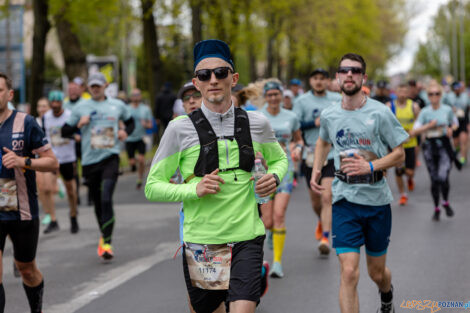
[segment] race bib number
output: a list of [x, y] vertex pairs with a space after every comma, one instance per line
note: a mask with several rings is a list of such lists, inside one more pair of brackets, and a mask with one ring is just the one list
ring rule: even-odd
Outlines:
[[67, 138], [63, 138], [61, 135], [61, 131], [60, 127], [51, 127], [49, 130], [51, 141], [51, 145], [57, 147], [66, 145], [71, 141]]
[[0, 211], [6, 211], [4, 212], [13, 211], [18, 211], [18, 203], [17, 192], [16, 181], [13, 179], [4, 178], [0, 178]]
[[313, 168], [314, 162], [314, 148], [309, 146], [310, 147], [306, 147], [306, 157], [305, 162], [308, 167]]
[[444, 131], [443, 127], [437, 127], [439, 128], [432, 129], [427, 131], [426, 134], [426, 138], [438, 138], [444, 136]]
[[112, 127], [106, 127], [94, 126], [91, 131], [91, 145], [92, 149], [102, 149], [113, 148], [115, 144], [115, 139], [114, 128]]
[[230, 277], [231, 259], [232, 255], [230, 247], [226, 244], [218, 245], [202, 245], [186, 243], [185, 254], [192, 286], [195, 287], [207, 290], [228, 290], [229, 286]]
[[464, 110], [460, 109], [457, 109], [456, 112], [456, 116], [459, 118], [465, 118], [465, 114]]

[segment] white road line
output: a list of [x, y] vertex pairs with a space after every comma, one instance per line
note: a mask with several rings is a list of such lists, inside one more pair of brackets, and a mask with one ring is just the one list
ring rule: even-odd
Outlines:
[[[155, 248], [155, 252], [151, 255], [125, 264], [105, 272], [94, 280], [88, 283], [84, 284], [72, 299], [65, 303], [54, 305], [45, 309], [49, 313], [54, 313], [75, 312], [89, 303], [113, 289], [121, 285], [136, 276], [148, 270], [153, 266], [166, 260], [171, 258], [174, 252], [177, 247], [177, 243], [173, 242], [165, 242], [160, 244]], [[114, 277], [113, 279], [109, 279], [109, 277]]]

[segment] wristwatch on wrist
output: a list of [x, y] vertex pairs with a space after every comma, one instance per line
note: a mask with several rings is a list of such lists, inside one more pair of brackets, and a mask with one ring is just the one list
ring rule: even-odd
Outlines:
[[23, 158], [25, 159], [25, 168], [30, 168], [31, 166], [31, 158], [27, 157]]
[[280, 180], [277, 174], [273, 173], [273, 177], [275, 178], [276, 182], [276, 186], [277, 188], [280, 184]]

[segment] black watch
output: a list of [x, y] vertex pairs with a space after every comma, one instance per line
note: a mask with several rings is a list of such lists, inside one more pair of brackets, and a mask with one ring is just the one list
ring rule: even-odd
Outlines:
[[275, 178], [276, 182], [276, 186], [277, 188], [280, 184], [280, 180], [277, 174], [273, 173], [273, 177]]
[[32, 158], [26, 157], [25, 158], [25, 165], [26, 167], [30, 167], [32, 162], [31, 159]]

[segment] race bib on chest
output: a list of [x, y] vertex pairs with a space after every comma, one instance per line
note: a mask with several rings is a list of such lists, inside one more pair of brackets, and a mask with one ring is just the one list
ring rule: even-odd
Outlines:
[[436, 138], [444, 136], [444, 128], [442, 127], [437, 127], [437, 128], [429, 130], [426, 133], [426, 138]]
[[115, 138], [114, 129], [113, 127], [99, 126], [93, 126], [91, 130], [91, 145], [92, 149], [102, 149], [113, 148], [115, 144]]
[[189, 243], [185, 243], [185, 254], [192, 286], [195, 287], [207, 290], [227, 290], [229, 289], [231, 261], [232, 255], [231, 246], [226, 244], [216, 245], [202, 245]]
[[4, 178], [0, 178], [0, 211], [6, 211], [4, 212], [13, 211], [18, 211], [18, 204], [17, 191], [16, 182], [14, 179]]
[[70, 140], [61, 136], [61, 131], [60, 127], [51, 127], [49, 130], [51, 141], [51, 145], [57, 147], [67, 145], [70, 141]]

